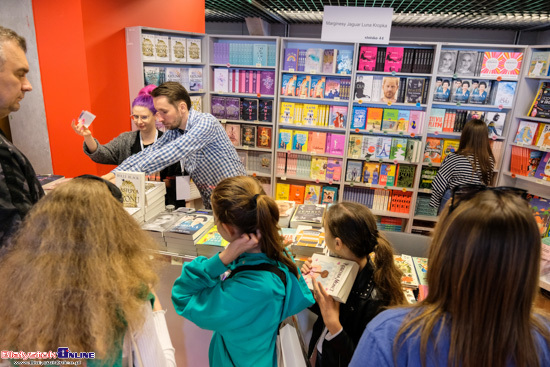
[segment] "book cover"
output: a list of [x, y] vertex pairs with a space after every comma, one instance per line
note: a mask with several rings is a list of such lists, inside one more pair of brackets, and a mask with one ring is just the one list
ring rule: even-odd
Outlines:
[[540, 132], [536, 145], [544, 149], [546, 149], [550, 148], [550, 124], [541, 124], [540, 128]]
[[506, 113], [500, 112], [491, 112], [487, 111], [484, 118], [488, 126], [489, 133], [489, 137], [498, 136], [502, 136], [505, 122], [506, 118]]
[[360, 107], [354, 106], [353, 109], [353, 115], [351, 127], [352, 130], [359, 129], [364, 130], [366, 125], [367, 113], [367, 108], [365, 107]]
[[205, 232], [214, 225], [214, 217], [210, 215], [190, 213], [185, 215], [176, 222], [173, 226], [168, 229], [168, 232], [189, 236], [193, 239], [195, 239]]
[[327, 186], [323, 186], [322, 190], [321, 199], [321, 204], [330, 204], [338, 201], [338, 189], [337, 187]]
[[330, 181], [331, 180], [332, 180], [337, 182], [341, 180], [342, 168], [342, 162], [340, 159], [332, 158], [328, 158], [327, 161], [327, 165], [325, 179]]
[[284, 96], [294, 96], [295, 94], [296, 85], [297, 79], [297, 75], [284, 74], [282, 77], [282, 82], [281, 95]]
[[427, 278], [428, 266], [428, 260], [427, 258], [419, 257], [412, 257], [415, 268], [416, 273], [419, 283], [419, 285], [423, 285], [427, 286], [428, 284]]
[[456, 153], [457, 149], [458, 151], [460, 141], [456, 139], [443, 139], [443, 144], [441, 158], [442, 163], [446, 156], [447, 156], [451, 153]]
[[438, 67], [438, 74], [443, 75], [453, 75], [456, 68], [457, 56], [458, 51], [454, 50], [442, 50], [440, 56]]
[[[165, 71], [165, 80], [168, 81], [174, 81], [180, 83], [182, 83], [182, 69], [178, 67], [167, 67]], [[185, 69], [183, 71], [187, 72]]]
[[398, 118], [399, 112], [397, 109], [386, 108], [385, 110], [384, 108], [381, 130], [384, 131], [397, 131]]
[[307, 184], [305, 190], [304, 204], [319, 204], [321, 193], [321, 185]]
[[428, 126], [428, 133], [441, 132], [443, 131], [443, 124], [446, 110], [445, 109], [437, 108], [432, 108], [430, 112], [430, 114]]
[[442, 139], [437, 138], [427, 137], [426, 142], [424, 153], [424, 157], [423, 162], [430, 163], [441, 163], [442, 145]]
[[348, 155], [352, 157], [357, 158], [361, 157], [362, 152], [363, 136], [361, 135], [354, 134], [350, 134], [349, 139], [348, 151]]
[[328, 77], [327, 79], [326, 77], [325, 88], [325, 93], [324, 97], [327, 98], [333, 99], [337, 97], [339, 98], [340, 96], [340, 78], [334, 78]]
[[371, 99], [372, 102], [378, 102], [382, 100], [380, 99], [384, 96], [382, 92], [384, 76], [375, 75], [373, 78], [372, 86]]
[[392, 141], [390, 151], [389, 159], [396, 160], [401, 160], [399, 161], [405, 160], [405, 154], [406, 150], [407, 142], [408, 139], [404, 138], [393, 138]]
[[348, 160], [347, 165], [346, 173], [346, 177], [345, 178], [346, 182], [361, 182], [362, 177], [362, 162]]
[[520, 71], [523, 60], [523, 52], [503, 52], [499, 59], [499, 67], [501, 71], [500, 74], [503, 75], [519, 75], [519, 71]]
[[230, 243], [224, 239], [218, 231], [216, 225], [213, 225], [196, 243], [197, 247], [202, 246], [213, 246], [223, 248], [227, 246]]
[[[550, 118], [550, 82], [541, 82], [539, 89], [536, 95], [528, 114], [529, 116], [543, 118]], [[502, 82], [498, 84], [500, 85]]]
[[187, 54], [186, 52], [187, 42], [185, 38], [172, 36], [170, 38], [170, 49], [171, 61], [176, 62], [186, 62], [186, 58]]
[[241, 104], [241, 120], [248, 121], [257, 121], [258, 119], [258, 100], [256, 99], [252, 99], [244, 98], [240, 100]]
[[311, 225], [316, 225], [320, 226], [326, 209], [326, 206], [322, 204], [302, 204], [298, 205], [293, 216], [291, 220], [291, 225], [293, 228], [292, 223], [301, 222], [306, 222]]
[[145, 61], [152, 61], [156, 60], [155, 45], [156, 41], [155, 39], [155, 35], [142, 33], [141, 36], [141, 48], [142, 60]]
[[264, 70], [260, 71], [260, 91], [259, 89], [260, 94], [265, 95], [274, 95], [275, 91], [275, 71], [269, 71]]
[[514, 97], [517, 85], [517, 82], [509, 82], [501, 81], [496, 83], [496, 89], [492, 103], [497, 106], [501, 106], [504, 108], [509, 108], [513, 106], [512, 102]]
[[309, 131], [308, 134], [308, 151], [312, 152], [313, 153], [324, 154], [325, 152], [326, 143], [327, 137], [327, 133], [323, 132], [313, 131]]
[[401, 270], [403, 274], [401, 282], [403, 286], [414, 288], [418, 288], [418, 280], [416, 276], [416, 273], [413, 261], [411, 256], [405, 255], [394, 255], [394, 261], [397, 267]]
[[296, 85], [295, 92], [295, 96], [297, 97], [301, 97], [305, 98], [309, 97], [310, 88], [311, 80], [311, 76], [307, 75], [298, 75]]
[[240, 125], [236, 124], [234, 124], [226, 123], [225, 126], [226, 132], [232, 144], [237, 147], [242, 145], [241, 144], [241, 136]]
[[[395, 186], [396, 170], [397, 165], [391, 164], [381, 164], [381, 180], [380, 184], [385, 184], [383, 185], [390, 186]], [[382, 183], [382, 181], [386, 182]]]
[[145, 173], [141, 172], [135, 172], [117, 171], [115, 174], [115, 180], [116, 186], [121, 190], [123, 201], [123, 206], [130, 208], [142, 208], [145, 204]]
[[363, 137], [361, 153], [361, 157], [368, 158], [375, 158], [376, 150], [377, 144], [378, 146], [378, 141], [379, 137], [377, 136], [367, 136]]
[[187, 62], [201, 63], [201, 50], [202, 46], [201, 43], [201, 39], [194, 39], [188, 38], [187, 41]]
[[306, 51], [304, 71], [317, 73], [322, 71], [322, 65], [323, 49], [314, 48], [310, 48]]
[[226, 117], [226, 113], [225, 106], [226, 98], [224, 97], [215, 96], [211, 96], [211, 111], [212, 115], [219, 119], [225, 119]]
[[310, 258], [315, 253], [322, 253], [325, 247], [325, 234], [323, 228], [313, 228], [315, 223], [299, 222], [294, 225], [296, 229], [295, 241], [292, 246], [292, 252], [296, 255], [305, 255]]
[[170, 59], [170, 55], [169, 38], [168, 36], [156, 35], [155, 38], [155, 56], [156, 54], [155, 60], [158, 61], [169, 61]]
[[380, 165], [381, 164], [377, 163], [364, 162], [363, 165], [362, 179], [363, 183], [369, 183], [373, 185], [379, 185]]
[[400, 72], [402, 68], [403, 57], [404, 49], [403, 47], [387, 47], [386, 52], [386, 56], [384, 66], [384, 72]]
[[545, 152], [541, 160], [540, 161], [535, 173], [535, 178], [541, 179], [546, 181], [550, 181], [550, 152]]
[[311, 161], [310, 178], [314, 180], [325, 180], [326, 174], [327, 163], [328, 161], [326, 157], [312, 157]]
[[296, 203], [294, 201], [282, 200], [275, 200], [276, 203], [279, 209], [279, 216], [282, 217], [288, 217], [292, 215], [293, 214], [296, 207]]
[[533, 211], [534, 216], [538, 226], [540, 235], [544, 237], [548, 231], [550, 223], [550, 200], [533, 195], [529, 200], [529, 203]]
[[226, 119], [235, 120], [239, 120], [240, 118], [240, 99], [238, 98], [230, 97], [226, 97], [225, 100], [225, 117]]
[[456, 66], [455, 73], [461, 76], [475, 76], [475, 71], [476, 63], [478, 55], [477, 56], [477, 51], [458, 51], [457, 62]]
[[303, 106], [302, 121], [303, 124], [312, 126], [317, 125], [319, 117], [319, 105], [315, 104], [304, 104]]
[[281, 109], [279, 122], [282, 123], [286, 124], [290, 124], [294, 123], [294, 119], [295, 105], [293, 102], [282, 102], [281, 105]]
[[161, 84], [160, 69], [159, 67], [144, 66], [144, 81], [145, 85], [153, 85], [157, 86]]
[[424, 87], [426, 80], [425, 78], [407, 78], [406, 81], [405, 103], [422, 103], [422, 98]]
[[435, 88], [433, 98], [434, 101], [439, 102], [449, 102], [449, 101], [451, 89], [452, 78], [438, 77], [436, 80]]
[[353, 63], [353, 50], [338, 50], [337, 54], [337, 58], [336, 73], [339, 74], [351, 74], [352, 67]]
[[533, 51], [531, 58], [528, 72], [528, 76], [533, 77], [547, 76], [549, 68], [550, 60], [550, 51]]
[[358, 70], [367, 71], [374, 71], [376, 66], [377, 46], [361, 46], [359, 53]]
[[273, 100], [260, 100], [259, 103], [258, 120], [262, 122], [273, 122]]
[[[280, 200], [289, 201], [290, 186], [289, 184], [281, 183], [277, 183], [276, 186], [276, 194], [275, 198], [276, 200]], [[295, 203], [294, 201], [291, 202]]]
[[389, 156], [391, 148], [392, 138], [388, 137], [379, 137], [378, 139], [376, 151], [375, 155], [377, 159], [389, 159]]
[[357, 75], [356, 77], [354, 93], [354, 101], [358, 101], [361, 100], [366, 102], [371, 101], [371, 97], [374, 77], [371, 75]]
[[202, 69], [200, 68], [190, 68], [188, 69], [189, 73], [189, 91], [199, 91], [203, 89], [203, 78]]
[[288, 71], [297, 71], [298, 59], [298, 49], [292, 48], [285, 48], [284, 53], [284, 57], [283, 70]]
[[349, 107], [345, 106], [333, 105], [335, 106], [330, 106], [330, 117], [328, 126], [330, 127], [339, 128], [345, 128], [347, 119], [348, 108]]
[[254, 147], [256, 143], [255, 139], [256, 135], [256, 126], [250, 125], [242, 125], [241, 128], [241, 142], [242, 146]]
[[292, 150], [302, 151], [307, 152], [308, 138], [308, 132], [306, 131], [301, 131], [295, 130], [293, 134], [292, 141]]
[[293, 131], [288, 129], [280, 129], [279, 132], [279, 144], [278, 148], [282, 149], [291, 150], [292, 148], [292, 139]]
[[319, 76], [313, 75], [315, 76], [311, 76], [310, 92], [309, 97], [312, 98], [324, 98], [324, 95], [326, 79], [324, 76]]
[[396, 186], [401, 187], [412, 188], [414, 183], [415, 173], [416, 166], [410, 165], [399, 164], [397, 169], [396, 178]]
[[336, 55], [337, 57], [338, 50], [334, 49], [325, 49], [323, 53], [322, 66], [322, 72], [325, 73], [331, 74], [335, 73], [336, 69]]
[[367, 121], [366, 130], [380, 131], [381, 129], [383, 114], [384, 109], [383, 108], [379, 108], [369, 107], [367, 111]]
[[413, 133], [417, 135], [422, 133], [423, 122], [424, 116], [424, 111], [411, 110], [409, 118], [409, 126], [407, 132], [412, 134]]
[[432, 183], [436, 176], [439, 168], [437, 167], [422, 167], [421, 176], [419, 186], [419, 188], [424, 189], [432, 189]]
[[488, 51], [484, 53], [483, 58], [480, 74], [481, 76], [486, 75], [496, 75], [501, 74], [502, 68], [501, 70], [502, 65], [501, 64], [500, 59], [502, 55], [502, 52], [490, 52]]
[[470, 88], [470, 93], [469, 98], [467, 103], [474, 104], [486, 104], [488, 101], [488, 96], [490, 92], [491, 86], [491, 81], [487, 80], [483, 80], [473, 79], [472, 81], [472, 85]]
[[257, 128], [257, 147], [261, 148], [270, 149], [271, 149], [271, 145], [272, 129], [271, 127], [259, 126]]
[[353, 261], [322, 255], [317, 253], [312, 255], [311, 270], [308, 274], [303, 275], [309, 289], [313, 290], [313, 279], [323, 287], [329, 295], [333, 297], [337, 302], [346, 303], [359, 269], [359, 264]]
[[467, 103], [469, 99], [470, 93], [470, 88], [472, 84], [472, 80], [468, 79], [455, 79], [451, 92], [450, 102], [457, 103], [457, 102], [462, 103]]
[[522, 120], [519, 123], [516, 135], [513, 143], [521, 143], [527, 145], [532, 145], [539, 124], [537, 122], [533, 122]]
[[268, 45], [264, 43], [256, 43], [254, 44], [253, 45], [253, 61], [252, 65], [259, 66], [267, 66], [267, 61]]
[[[400, 84], [400, 78], [396, 77], [383, 77], [380, 92], [380, 96], [377, 100], [387, 103], [388, 102], [394, 103], [397, 102], [398, 93]], [[374, 84], [373, 86], [373, 92], [374, 90]]]
[[409, 127], [410, 116], [412, 111], [410, 110], [398, 110], [397, 122], [397, 126], [396, 130], [399, 132], [407, 132]]
[[229, 90], [229, 72], [227, 68], [215, 68], [214, 71], [214, 92], [228, 92]]
[[[303, 204], [303, 202], [305, 194], [305, 186], [301, 185], [300, 185], [290, 184], [289, 200], [295, 201], [298, 204]], [[292, 218], [291, 221], [292, 223]]]

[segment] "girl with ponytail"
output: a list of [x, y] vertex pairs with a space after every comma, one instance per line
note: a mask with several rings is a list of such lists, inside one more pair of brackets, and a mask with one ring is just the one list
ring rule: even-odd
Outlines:
[[[352, 202], [342, 202], [331, 206], [325, 216], [324, 223], [326, 247], [334, 254], [342, 258], [359, 263], [359, 271], [346, 304], [341, 304], [335, 301], [314, 281], [316, 304], [310, 309], [319, 316], [314, 326], [309, 348], [309, 357], [316, 353], [315, 367], [332, 366], [347, 366], [352, 358], [354, 351], [365, 328], [369, 321], [385, 308], [406, 303], [401, 284], [401, 273], [394, 263], [392, 246], [377, 229], [375, 217], [366, 206]], [[303, 274], [311, 272], [311, 262], [305, 262], [301, 269]], [[369, 256], [370, 252], [374, 252], [374, 263]]]
[[[182, 273], [173, 286], [172, 299], [176, 312], [202, 328], [214, 331], [209, 350], [210, 366], [277, 366], [275, 342], [279, 323], [287, 317], [297, 313], [314, 303], [313, 297], [290, 255], [284, 248], [278, 225], [279, 211], [275, 201], [266, 195], [259, 182], [251, 177], [240, 176], [224, 179], [214, 189], [211, 200], [217, 230], [229, 243], [223, 251], [211, 258], [199, 257], [182, 267]], [[220, 276], [231, 269], [231, 275], [223, 281]]]

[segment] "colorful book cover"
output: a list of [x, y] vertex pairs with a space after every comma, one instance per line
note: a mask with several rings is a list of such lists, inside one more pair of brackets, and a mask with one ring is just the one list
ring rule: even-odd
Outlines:
[[216, 92], [228, 92], [229, 90], [229, 83], [228, 85], [229, 77], [229, 70], [226, 68], [215, 68], [214, 71], [214, 87], [213, 91]]
[[330, 138], [329, 140], [329, 135], [327, 135], [327, 142], [331, 141], [329, 145], [328, 143], [328, 149], [326, 149], [326, 153], [339, 156], [343, 156], [345, 147], [345, 135], [341, 134], [337, 134], [329, 133], [330, 134]]
[[308, 140], [308, 132], [306, 131], [300, 131], [296, 130], [293, 134], [292, 141], [292, 150], [302, 151], [307, 152]]
[[539, 124], [537, 122], [533, 122], [522, 120], [519, 123], [516, 135], [513, 143], [519, 143], [527, 145], [532, 145]]
[[499, 60], [501, 72], [500, 74], [505, 75], [519, 75], [523, 59], [523, 52], [503, 52]]
[[427, 258], [419, 257], [412, 257], [416, 272], [417, 277], [419, 282], [419, 285], [428, 285], [427, 275], [428, 269], [428, 260]]
[[415, 173], [416, 166], [410, 165], [399, 164], [397, 169], [396, 178], [396, 186], [399, 187], [412, 188], [414, 183]]
[[137, 172], [117, 171], [115, 174], [115, 183], [122, 193], [123, 205], [126, 208], [143, 208], [145, 204], [145, 174], [142, 172]]
[[338, 189], [337, 187], [327, 186], [323, 186], [322, 191], [322, 195], [321, 204], [328, 204], [332, 203], [337, 202], [338, 198], [337, 199]]
[[377, 136], [364, 136], [363, 139], [362, 144], [361, 157], [368, 158], [374, 158], [376, 153], [376, 148], [378, 144], [378, 141], [379, 137]]
[[194, 39], [188, 38], [187, 41], [187, 62], [199, 63], [203, 62], [201, 60], [201, 51], [202, 47], [201, 43], [201, 39]]
[[225, 126], [226, 132], [230, 140], [234, 146], [240, 146], [241, 144], [241, 136], [240, 125], [236, 124], [234, 124], [226, 123]]
[[506, 113], [500, 112], [491, 112], [487, 111], [484, 118], [488, 126], [489, 133], [489, 137], [498, 136], [502, 136], [505, 122], [506, 118]]
[[333, 49], [325, 49], [323, 53], [322, 70], [323, 73], [333, 74], [336, 70], [336, 58], [338, 51], [339, 50]]
[[241, 142], [242, 146], [255, 147], [256, 143], [256, 126], [248, 125], [243, 125], [241, 128]]
[[346, 176], [346, 182], [361, 182], [362, 177], [362, 162], [354, 161], [348, 161], [347, 163]]
[[380, 169], [380, 164], [376, 163], [364, 162], [363, 165], [363, 170], [362, 177], [363, 183], [369, 183], [373, 185], [378, 185], [379, 183]]
[[444, 109], [436, 108], [432, 108], [430, 112], [430, 114], [428, 126], [428, 133], [441, 132], [443, 131], [443, 124], [446, 110]]
[[361, 157], [362, 152], [363, 136], [361, 135], [354, 134], [350, 134], [349, 138], [348, 153], [349, 156], [357, 158]]
[[214, 221], [214, 217], [210, 215], [202, 214], [197, 214], [191, 213], [187, 214], [178, 220], [172, 227], [168, 229], [168, 232], [176, 233], [184, 235], [188, 235], [195, 239], [207, 229], [213, 225]]
[[203, 80], [202, 69], [200, 68], [190, 68], [189, 71], [189, 91], [199, 91], [203, 89]]
[[449, 102], [452, 80], [451, 78], [439, 77], [436, 80], [435, 88], [434, 92], [433, 99], [436, 102]]
[[502, 56], [502, 52], [490, 52], [488, 51], [484, 53], [483, 58], [480, 74], [481, 76], [486, 75], [496, 75], [501, 74], [502, 70], [502, 65], [500, 59]]
[[533, 77], [547, 76], [548, 75], [550, 60], [550, 51], [533, 51], [531, 57], [530, 64], [528, 72], [528, 76]]
[[399, 112], [397, 109], [393, 109], [387, 108], [388, 109], [384, 109], [381, 130], [384, 131], [397, 131], [397, 128]]
[[327, 158], [326, 180], [332, 180], [337, 182], [341, 180], [342, 168], [342, 161], [341, 159], [331, 158]]
[[424, 157], [423, 162], [430, 163], [441, 163], [442, 145], [442, 139], [437, 138], [427, 137], [426, 142], [424, 153]]
[[402, 68], [403, 57], [404, 49], [403, 47], [387, 47], [386, 52], [386, 56], [384, 66], [384, 72], [400, 72]]
[[290, 185], [285, 183], [277, 183], [276, 186], [276, 200], [283, 200], [288, 201], [289, 199]]
[[399, 161], [405, 160], [405, 155], [407, 144], [407, 140], [409, 139], [403, 138], [393, 138], [392, 141], [390, 151], [389, 159], [390, 159], [401, 160]]
[[292, 138], [293, 132], [292, 130], [284, 129], [280, 129], [279, 132], [279, 144], [278, 148], [282, 149], [291, 150], [292, 148]]
[[488, 101], [488, 97], [490, 92], [491, 86], [491, 81], [485, 80], [473, 79], [472, 84], [470, 88], [470, 93], [468, 103], [473, 104], [486, 104]]
[[546, 149], [550, 148], [550, 124], [542, 124], [539, 128], [541, 131], [538, 138], [536, 145], [544, 149]]
[[321, 191], [321, 185], [307, 184], [305, 190], [304, 204], [318, 204], [320, 203]]
[[303, 106], [302, 121], [303, 124], [312, 126], [317, 125], [318, 120], [319, 116], [319, 105], [315, 104], [304, 104]]
[[544, 155], [540, 161], [538, 166], [534, 177], [540, 179], [547, 181], [550, 181], [550, 152], [545, 152]]
[[170, 57], [169, 37], [167, 36], [156, 35], [155, 38], [155, 52], [156, 56], [155, 60], [158, 61], [169, 61]]
[[326, 157], [312, 157], [311, 163], [310, 176], [311, 179], [315, 180], [319, 179], [320, 180], [325, 180], [328, 161]]
[[289, 71], [294, 70], [292, 71], [297, 71], [298, 59], [298, 49], [292, 48], [285, 48], [284, 53], [284, 57], [283, 70]]
[[325, 93], [324, 97], [327, 98], [333, 99], [337, 97], [339, 98], [340, 96], [340, 78], [334, 78], [328, 77], [327, 79], [326, 77], [325, 88]]
[[[304, 202], [305, 190], [305, 186], [301, 185], [295, 185], [291, 184], [290, 187], [289, 196], [289, 200], [293, 201], [297, 204], [303, 204]], [[296, 211], [295, 214], [293, 215], [296, 215]]]
[[279, 122], [282, 123], [286, 124], [290, 124], [294, 123], [294, 121], [295, 103], [291, 102], [282, 102], [281, 105], [281, 109]]
[[501, 106], [504, 108], [508, 108], [513, 107], [513, 101], [517, 85], [517, 82], [509, 82], [501, 81], [497, 83], [496, 88], [493, 104], [497, 106]]
[[225, 119], [226, 117], [225, 104], [226, 98], [224, 97], [215, 96], [211, 96], [211, 114], [219, 119]]
[[455, 79], [452, 89], [451, 94], [450, 102], [457, 103], [455, 102], [463, 103], [467, 103], [469, 99], [470, 93], [470, 89], [472, 85], [472, 79]]
[[376, 66], [377, 46], [361, 46], [359, 53], [358, 70], [365, 71], [374, 71]]
[[377, 146], [376, 153], [375, 155], [377, 159], [389, 159], [390, 151], [391, 150], [392, 138], [388, 137], [380, 137], [379, 136]]
[[532, 209], [539, 229], [539, 233], [544, 237], [548, 230], [550, 223], [550, 200], [536, 196], [532, 196], [529, 201], [529, 203]]
[[458, 150], [460, 141], [456, 139], [444, 139], [443, 144], [441, 158], [442, 163], [447, 155], [448, 156], [450, 153], [454, 153]]
[[258, 119], [258, 100], [256, 99], [250, 99], [244, 98], [240, 100], [241, 104], [241, 119], [245, 121], [257, 121]]
[[157, 86], [161, 84], [160, 68], [158, 67], [144, 66], [144, 81], [145, 85], [153, 85]]
[[337, 54], [337, 58], [336, 73], [339, 74], [351, 74], [353, 62], [353, 50], [338, 50]]
[[418, 280], [416, 274], [415, 268], [411, 256], [405, 255], [394, 255], [394, 261], [397, 267], [402, 271], [403, 275], [400, 283], [404, 286], [414, 288], [418, 288]]
[[272, 122], [273, 120], [273, 100], [260, 100], [259, 103], [258, 120], [262, 122]]
[[322, 65], [323, 49], [311, 48], [307, 49], [305, 62], [304, 71], [309, 72], [322, 72]]
[[261, 95], [274, 95], [275, 91], [275, 71], [267, 71], [263, 70], [261, 71], [260, 72], [260, 89], [259, 91]]
[[367, 108], [366, 107], [362, 107], [354, 106], [353, 109], [353, 115], [351, 127], [352, 130], [359, 129], [364, 130], [366, 125], [367, 112]]
[[397, 125], [397, 131], [400, 132], [407, 132], [409, 125], [410, 116], [412, 111], [410, 110], [398, 110]]
[[529, 116], [543, 118], [550, 118], [550, 82], [542, 82], [528, 114]]
[[225, 111], [226, 117], [224, 118], [231, 120], [239, 120], [240, 116], [240, 99], [238, 98], [230, 97], [226, 97], [225, 100]]
[[210, 228], [206, 234], [197, 241], [197, 246], [214, 246], [224, 248], [230, 243], [224, 239], [218, 231], [216, 224]]
[[432, 183], [436, 176], [439, 168], [437, 167], [422, 167], [421, 176], [419, 186], [419, 188], [424, 189], [432, 189]]
[[313, 131], [309, 131], [308, 134], [308, 150], [313, 153], [324, 154], [325, 152], [326, 143], [327, 137], [327, 133], [323, 132]]
[[383, 114], [384, 110], [383, 108], [379, 108], [369, 107], [367, 111], [367, 121], [366, 130], [380, 131], [381, 129]]
[[270, 149], [271, 149], [271, 143], [272, 127], [258, 126], [257, 129], [257, 147], [261, 148]]
[[397, 166], [393, 164], [387, 164], [386, 163], [384, 171], [386, 179], [386, 186], [395, 186], [395, 183]]
[[282, 80], [281, 95], [284, 96], [294, 96], [295, 94], [296, 85], [297, 79], [297, 75], [285, 74], [282, 76]]
[[310, 95], [309, 94], [310, 98], [324, 98], [325, 85], [326, 81], [326, 77], [322, 76], [318, 76], [314, 75], [315, 76], [311, 76]]
[[302, 97], [304, 98], [309, 97], [310, 86], [311, 82], [311, 76], [307, 75], [298, 75], [296, 83], [295, 94], [293, 94], [297, 97]]
[[143, 61], [153, 61], [156, 59], [155, 48], [155, 35], [142, 33], [141, 36], [141, 45], [142, 57]]
[[371, 101], [373, 85], [374, 76], [370, 75], [357, 75], [356, 78], [354, 92], [354, 101], [362, 101], [367, 102]]
[[347, 119], [348, 108], [349, 107], [345, 106], [333, 105], [335, 106], [330, 106], [330, 117], [328, 126], [330, 127], [339, 128], [345, 128]]

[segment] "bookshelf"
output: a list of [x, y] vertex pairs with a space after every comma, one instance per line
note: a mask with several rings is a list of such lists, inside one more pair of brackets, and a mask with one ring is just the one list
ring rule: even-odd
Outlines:
[[[529, 173], [526, 171], [517, 173], [514, 169], [514, 151], [518, 149], [529, 154], [529, 166], [535, 160], [539, 159], [550, 152], [550, 146], [537, 144], [538, 129], [527, 143], [522, 139], [516, 140], [516, 136], [523, 121], [527, 122], [540, 129], [546, 126], [550, 127], [550, 118], [544, 118], [528, 115], [541, 83], [546, 82], [550, 82], [550, 76], [538, 75], [530, 75], [530, 72], [537, 73], [531, 63], [534, 58], [534, 53], [546, 52], [550, 52], [550, 45], [542, 45], [540, 46], [529, 46], [525, 58], [525, 66], [522, 70], [518, 94], [508, 134], [508, 142], [503, 164], [502, 168], [503, 172], [499, 180], [499, 185], [514, 186], [528, 190], [528, 192], [541, 197], [550, 198], [550, 181], [535, 176], [536, 170], [536, 166], [528, 167]], [[546, 70], [545, 74], [549, 74]]]
[[147, 84], [159, 85], [164, 82], [172, 80], [180, 82], [188, 90], [194, 107], [203, 111], [209, 111], [206, 86], [208, 82], [208, 77], [205, 68], [208, 52], [206, 45], [207, 36], [203, 34], [138, 26], [125, 28], [130, 100], [130, 104], [138, 94], [139, 90]]
[[208, 39], [209, 58], [208, 63], [210, 112], [224, 124], [227, 132], [247, 170], [248, 175], [259, 178], [264, 185], [265, 192], [272, 193], [274, 171], [273, 164], [275, 160], [275, 104], [277, 93], [278, 74], [277, 69], [280, 38], [276, 37], [257, 37], [210, 35]]

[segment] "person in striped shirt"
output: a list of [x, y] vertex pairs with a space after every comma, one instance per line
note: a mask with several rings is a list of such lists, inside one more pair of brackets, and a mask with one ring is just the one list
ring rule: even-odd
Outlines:
[[182, 167], [187, 171], [199, 190], [205, 207], [211, 209], [210, 196], [215, 186], [224, 178], [247, 175], [246, 171], [223, 127], [213, 115], [199, 112], [191, 108], [191, 102], [188, 92], [179, 82], [165, 82], [151, 92], [157, 112], [157, 118], [167, 129], [164, 135], [151, 146], [138, 153], [131, 156], [103, 178], [110, 180], [114, 178], [114, 172], [121, 171], [144, 172], [148, 174], [158, 171], [177, 162], [181, 162]]
[[430, 206], [438, 208], [440, 213], [451, 195], [451, 190], [455, 187], [462, 184], [474, 184], [491, 185], [493, 178], [493, 171], [495, 162], [490, 145], [488, 135], [488, 128], [484, 121], [477, 119], [472, 119], [466, 123], [462, 132], [458, 150], [446, 156], [437, 174], [432, 183], [432, 194], [430, 200]]

